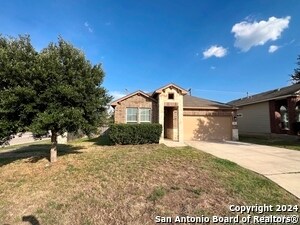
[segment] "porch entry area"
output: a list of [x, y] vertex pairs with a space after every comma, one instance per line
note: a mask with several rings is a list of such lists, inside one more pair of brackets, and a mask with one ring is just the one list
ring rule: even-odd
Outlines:
[[178, 107], [165, 106], [164, 109], [164, 138], [169, 139], [175, 141], [179, 141], [178, 122]]
[[298, 132], [300, 125], [300, 101], [295, 97], [290, 98], [277, 100], [273, 100], [269, 102], [270, 110], [270, 118], [271, 132], [274, 133], [279, 134], [283, 134], [296, 135]]

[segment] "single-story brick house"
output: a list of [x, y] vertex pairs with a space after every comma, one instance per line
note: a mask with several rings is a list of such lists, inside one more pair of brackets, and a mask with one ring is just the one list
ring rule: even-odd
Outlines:
[[238, 137], [236, 122], [234, 121], [236, 108], [229, 105], [196, 97], [189, 95], [188, 91], [174, 84], [169, 84], [160, 88], [149, 94], [139, 90], [114, 101], [110, 104], [114, 109], [114, 117], [115, 123], [159, 123], [163, 125], [163, 130], [161, 140], [165, 138], [181, 142], [185, 140], [236, 140]]
[[268, 91], [229, 102], [228, 104], [238, 107], [238, 114], [239, 134], [269, 134], [273, 133], [278, 134], [284, 134], [293, 135], [297, 134], [297, 125], [300, 121], [300, 83]]

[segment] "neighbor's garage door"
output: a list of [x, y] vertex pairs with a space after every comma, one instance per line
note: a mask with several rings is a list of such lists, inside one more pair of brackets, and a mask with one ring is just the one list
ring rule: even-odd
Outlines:
[[184, 140], [231, 140], [232, 138], [232, 131], [231, 126], [232, 122], [231, 120], [231, 116], [184, 116], [183, 118], [184, 132]]

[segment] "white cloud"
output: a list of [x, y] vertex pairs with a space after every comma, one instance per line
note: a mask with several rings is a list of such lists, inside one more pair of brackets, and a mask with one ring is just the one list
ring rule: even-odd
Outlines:
[[124, 92], [116, 91], [112, 91], [108, 93], [112, 96], [113, 96], [113, 100], [115, 100], [123, 97], [127, 94], [122, 93]]
[[215, 70], [217, 68], [215, 66], [211, 66], [210, 68], [211, 70]]
[[279, 48], [279, 46], [273, 45], [272, 44], [269, 48], [268, 52], [271, 53], [272, 53], [278, 50]]
[[93, 33], [93, 30], [87, 21], [86, 23], [85, 21], [84, 25], [88, 30], [90, 33]]
[[264, 45], [268, 41], [272, 40], [272, 41], [276, 40], [280, 37], [282, 32], [288, 27], [291, 18], [292, 17], [288, 16], [284, 18], [269, 17], [268, 21], [262, 20], [258, 22], [257, 21], [251, 22], [243, 21], [234, 25], [231, 31], [234, 35], [236, 39], [235, 42], [235, 47], [239, 48], [245, 52], [249, 50], [252, 46]]
[[204, 51], [203, 53], [204, 59], [206, 59], [213, 56], [220, 58], [225, 56], [227, 53], [227, 49], [225, 49], [225, 48], [221, 46], [214, 45]]

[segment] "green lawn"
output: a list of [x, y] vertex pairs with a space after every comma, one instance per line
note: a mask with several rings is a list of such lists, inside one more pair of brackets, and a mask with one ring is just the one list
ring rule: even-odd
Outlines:
[[292, 150], [296, 150], [300, 151], [300, 139], [296, 140], [285, 140], [281, 138], [271, 138], [259, 136], [245, 136], [241, 135], [239, 138], [240, 141], [245, 142], [257, 144], [266, 145], [277, 147], [290, 149]]
[[76, 141], [69, 145], [60, 145], [59, 160], [51, 166], [46, 158], [50, 145], [45, 144], [23, 147], [11, 155], [4, 155], [0, 151], [0, 212], [1, 224], [24, 224], [23, 220], [35, 219], [41, 224], [53, 225], [62, 224], [82, 225], [105, 224], [155, 224], [154, 219], [156, 215], [165, 216], [188, 215], [194, 216], [231, 215], [228, 208], [230, 204], [244, 205], [267, 204], [300, 204], [299, 200], [269, 180], [229, 161], [220, 159], [190, 147], [170, 148], [163, 145], [119, 146], [109, 146], [106, 139], [100, 139]]

